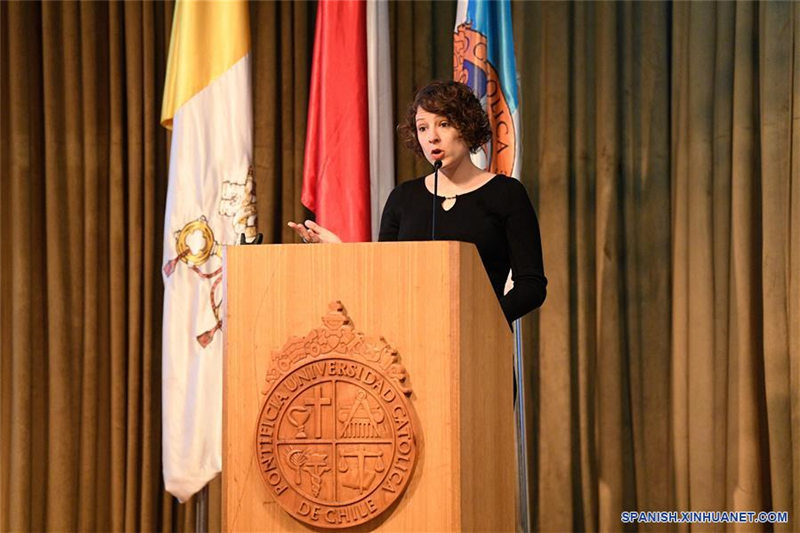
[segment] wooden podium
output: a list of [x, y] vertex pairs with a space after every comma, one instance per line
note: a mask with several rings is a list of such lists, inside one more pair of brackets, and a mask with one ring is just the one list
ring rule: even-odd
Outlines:
[[[224, 339], [222, 531], [315, 531], [291, 516], [276, 503], [262, 476], [256, 450], [258, 423], [266, 392], [265, 378], [273, 354], [282, 349], [290, 337], [302, 337], [320, 325], [332, 302], [341, 301], [357, 332], [384, 339], [399, 353], [399, 362], [406, 368], [412, 393], [408, 402], [417, 414], [416, 465], [402, 496], [380, 516], [349, 531], [514, 531], [516, 522], [516, 474], [513, 415], [512, 336], [474, 245], [454, 242], [404, 242], [324, 245], [275, 245], [226, 247], [224, 255]], [[318, 530], [330, 528], [322, 521]]]

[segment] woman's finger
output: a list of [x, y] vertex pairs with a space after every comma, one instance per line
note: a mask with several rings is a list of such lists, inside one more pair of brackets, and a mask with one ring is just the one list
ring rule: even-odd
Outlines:
[[305, 222], [305, 226], [311, 230], [312, 230], [318, 234], [320, 233], [323, 228], [320, 226], [315, 222], [310, 220], [306, 220]]
[[309, 233], [305, 226], [293, 222], [289, 222], [288, 224], [290, 228], [294, 230], [297, 235], [305, 242], [311, 242], [311, 238]]
[[319, 243], [323, 242], [322, 235], [323, 228], [313, 221], [307, 219], [304, 223], [308, 233], [310, 242]]

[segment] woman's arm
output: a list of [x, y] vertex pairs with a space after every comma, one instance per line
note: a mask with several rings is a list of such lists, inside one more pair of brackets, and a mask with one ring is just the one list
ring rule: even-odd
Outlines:
[[516, 180], [510, 179], [507, 201], [510, 208], [505, 224], [506, 236], [508, 241], [512, 275], [514, 286], [500, 301], [503, 311], [510, 322], [541, 306], [546, 297], [547, 280], [544, 273], [540, 232], [537, 218], [524, 186]]
[[387, 200], [382, 213], [378, 241], [398, 241], [401, 206], [399, 187], [395, 187], [390, 194]]

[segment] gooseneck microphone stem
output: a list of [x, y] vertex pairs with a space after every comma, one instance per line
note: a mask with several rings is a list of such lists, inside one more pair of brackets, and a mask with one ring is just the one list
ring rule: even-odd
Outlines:
[[439, 169], [442, 165], [441, 160], [436, 160], [434, 164], [434, 192], [432, 202], [432, 229], [431, 240], [436, 240], [435, 227], [436, 229], [436, 204], [438, 197], [438, 173]]

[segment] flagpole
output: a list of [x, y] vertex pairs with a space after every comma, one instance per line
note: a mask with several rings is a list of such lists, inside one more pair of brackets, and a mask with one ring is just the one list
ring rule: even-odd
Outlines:
[[207, 503], [208, 497], [208, 483], [196, 494], [195, 501], [195, 533], [208, 533], [208, 507]]
[[521, 331], [521, 320], [517, 318], [514, 322], [514, 363], [517, 385], [514, 405], [518, 475], [518, 531], [530, 531], [531, 520], [529, 502], [528, 483], [529, 469], [527, 449], [527, 436], [525, 420], [526, 406], [525, 400], [526, 394], [526, 375], [523, 355]]

